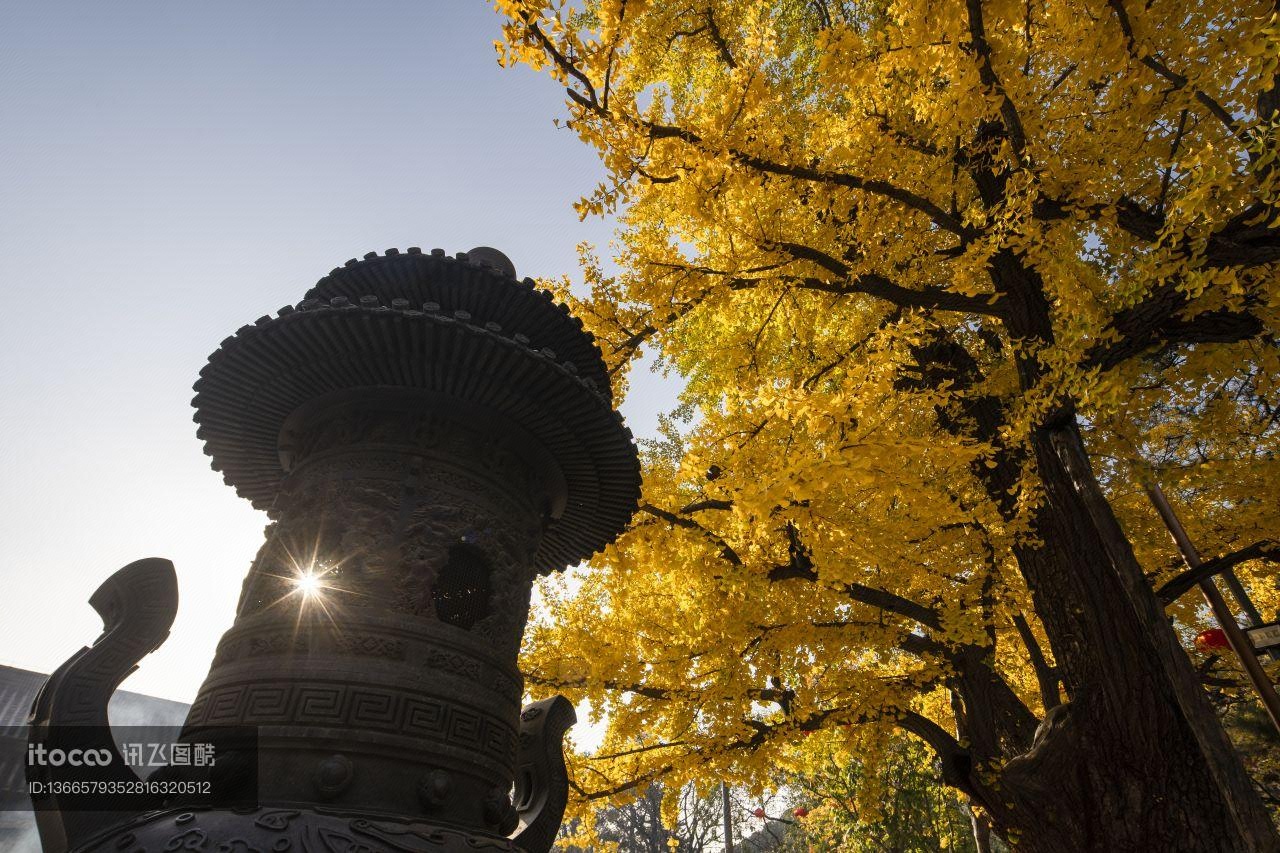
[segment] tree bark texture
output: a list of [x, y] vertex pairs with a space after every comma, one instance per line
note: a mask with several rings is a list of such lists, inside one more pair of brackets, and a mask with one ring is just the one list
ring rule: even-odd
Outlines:
[[[1056, 414], [1032, 432], [1028, 448], [1010, 447], [998, 454], [993, 469], [977, 463], [973, 469], [1006, 518], [1017, 512], [1010, 494], [1024, 465], [1033, 461], [1045, 492], [1031, 524], [1036, 544], [1013, 549], [1051, 646], [1068, 703], [1049, 708], [1029, 750], [1008, 762], [996, 781], [982, 766], [999, 752], [971, 725], [995, 710], [982, 698], [992, 692], [970, 677], [959, 684], [970, 718], [971, 794], [990, 813], [995, 830], [1028, 851], [1280, 851], [1280, 839], [1243, 766], [1212, 709], [1173, 630], [1095, 476], [1072, 408], [1065, 402]], [[1013, 339], [1051, 341], [1052, 330], [1039, 281], [1012, 257], [996, 257], [992, 279], [1011, 297], [1007, 329]], [[944, 332], [917, 350], [923, 385], [949, 381], [955, 388], [976, 387], [982, 375], [974, 356]], [[942, 428], [997, 444], [1005, 417], [1000, 399], [978, 393], [938, 413]], [[1041, 378], [1035, 357], [1020, 359], [1019, 372], [1024, 389], [1035, 388]]]
[[1031, 851], [1268, 851], [1280, 849], [1280, 841], [1237, 755], [1231, 746], [1091, 470], [1074, 418], [1037, 430], [1031, 441], [1046, 497], [1033, 526], [1041, 544], [1017, 548], [1017, 558], [1051, 642], [1070, 702], [1049, 711], [1029, 752], [1009, 762], [991, 793], [999, 802], [984, 802], [997, 824], [1010, 827], [1020, 849]]

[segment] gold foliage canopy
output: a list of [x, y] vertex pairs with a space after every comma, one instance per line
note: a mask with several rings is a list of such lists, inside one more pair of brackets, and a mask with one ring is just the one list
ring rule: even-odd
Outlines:
[[[1084, 432], [1091, 464], [1154, 588], [1178, 574], [1180, 565], [1135, 485], [1138, 473], [1153, 469], [1175, 495], [1205, 552], [1275, 555], [1280, 350], [1277, 346], [1277, 68], [1280, 26], [1269, 3], [1108, 0], [776, 0], [603, 1], [575, 10], [560, 2], [498, 0], [508, 19], [500, 57], [544, 69], [568, 88], [569, 127], [600, 152], [608, 177], [579, 203], [582, 215], [619, 212], [618, 275], [610, 277], [584, 248], [588, 295], [570, 300], [600, 342], [621, 392], [627, 366], [648, 346], [685, 379], [685, 413], [647, 453], [643, 512], [576, 590], [546, 588], [552, 618], [533, 626], [525, 667], [534, 686], [592, 700], [611, 720], [604, 747], [573, 767], [580, 800], [605, 800], [651, 777], [704, 782], [724, 775], [756, 787], [803, 750], [807, 733], [823, 728], [871, 755], [895, 727], [914, 733], [947, 756], [961, 745], [988, 775], [1021, 752], [1042, 711], [1071, 692], [1017, 562], [1018, 547], [1035, 547], [1043, 492], [1031, 436], [1048, 424], [1074, 423]], [[1238, 567], [1268, 614], [1280, 600], [1257, 560]], [[1172, 607], [1184, 627], [1199, 624], [1189, 596]]]

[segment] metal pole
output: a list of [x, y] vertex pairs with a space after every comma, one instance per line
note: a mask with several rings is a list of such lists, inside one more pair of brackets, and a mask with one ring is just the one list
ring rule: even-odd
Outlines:
[[722, 794], [723, 810], [724, 848], [725, 853], [734, 853], [734, 848], [732, 834], [731, 810], [730, 805], [729, 790], [726, 783], [722, 781], [721, 790]]
[[[1199, 581], [1201, 590], [1261, 701], [1276, 730], [1280, 734], [1280, 699], [1261, 665], [1251, 642], [1241, 629], [1218, 589], [1213, 577]], [[1148, 494], [1178, 546], [1188, 566], [1193, 570], [1202, 564], [1202, 560], [1160, 486], [1152, 480], [1145, 484]]]
[[1256, 627], [1262, 625], [1263, 621], [1259, 612], [1232, 568], [1221, 573], [1222, 579], [1246, 616], [1249, 622], [1248, 627]]
[[[1232, 567], [1221, 573], [1221, 577], [1247, 619], [1246, 628], [1258, 627], [1264, 624], [1263, 618]], [[1280, 647], [1272, 647], [1262, 653], [1273, 661], [1280, 661]]]

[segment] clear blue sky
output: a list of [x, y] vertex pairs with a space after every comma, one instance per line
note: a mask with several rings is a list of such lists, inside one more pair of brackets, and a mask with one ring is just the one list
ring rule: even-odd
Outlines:
[[[190, 387], [209, 353], [238, 327], [297, 299], [316, 279], [348, 258], [391, 247], [440, 247], [451, 253], [488, 243], [508, 253], [523, 276], [576, 275], [575, 244], [607, 242], [612, 225], [598, 220], [579, 223], [570, 203], [601, 179], [595, 154], [551, 120], [563, 114], [562, 91], [546, 76], [496, 66], [499, 18], [482, 0], [419, 0], [415, 2], [56, 2], [0, 3], [0, 276], [4, 308], [0, 346], [0, 662], [47, 672], [98, 635], [101, 625], [85, 599], [110, 572], [141, 556], [165, 556], [177, 564], [182, 604], [171, 638], [127, 683], [129, 689], [189, 702], [207, 670], [217, 638], [231, 623], [238, 588], [261, 541], [265, 516], [249, 508], [208, 466], [191, 423]], [[645, 373], [623, 409], [637, 433], [652, 433], [657, 409], [671, 406], [671, 389]]]

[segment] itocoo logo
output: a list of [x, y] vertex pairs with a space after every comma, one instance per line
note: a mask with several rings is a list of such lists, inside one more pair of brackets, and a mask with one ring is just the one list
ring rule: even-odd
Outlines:
[[42, 744], [28, 744], [28, 765], [49, 766], [108, 766], [112, 761], [112, 755], [109, 749], [82, 749], [76, 748], [65, 750], [56, 748], [48, 749]]

